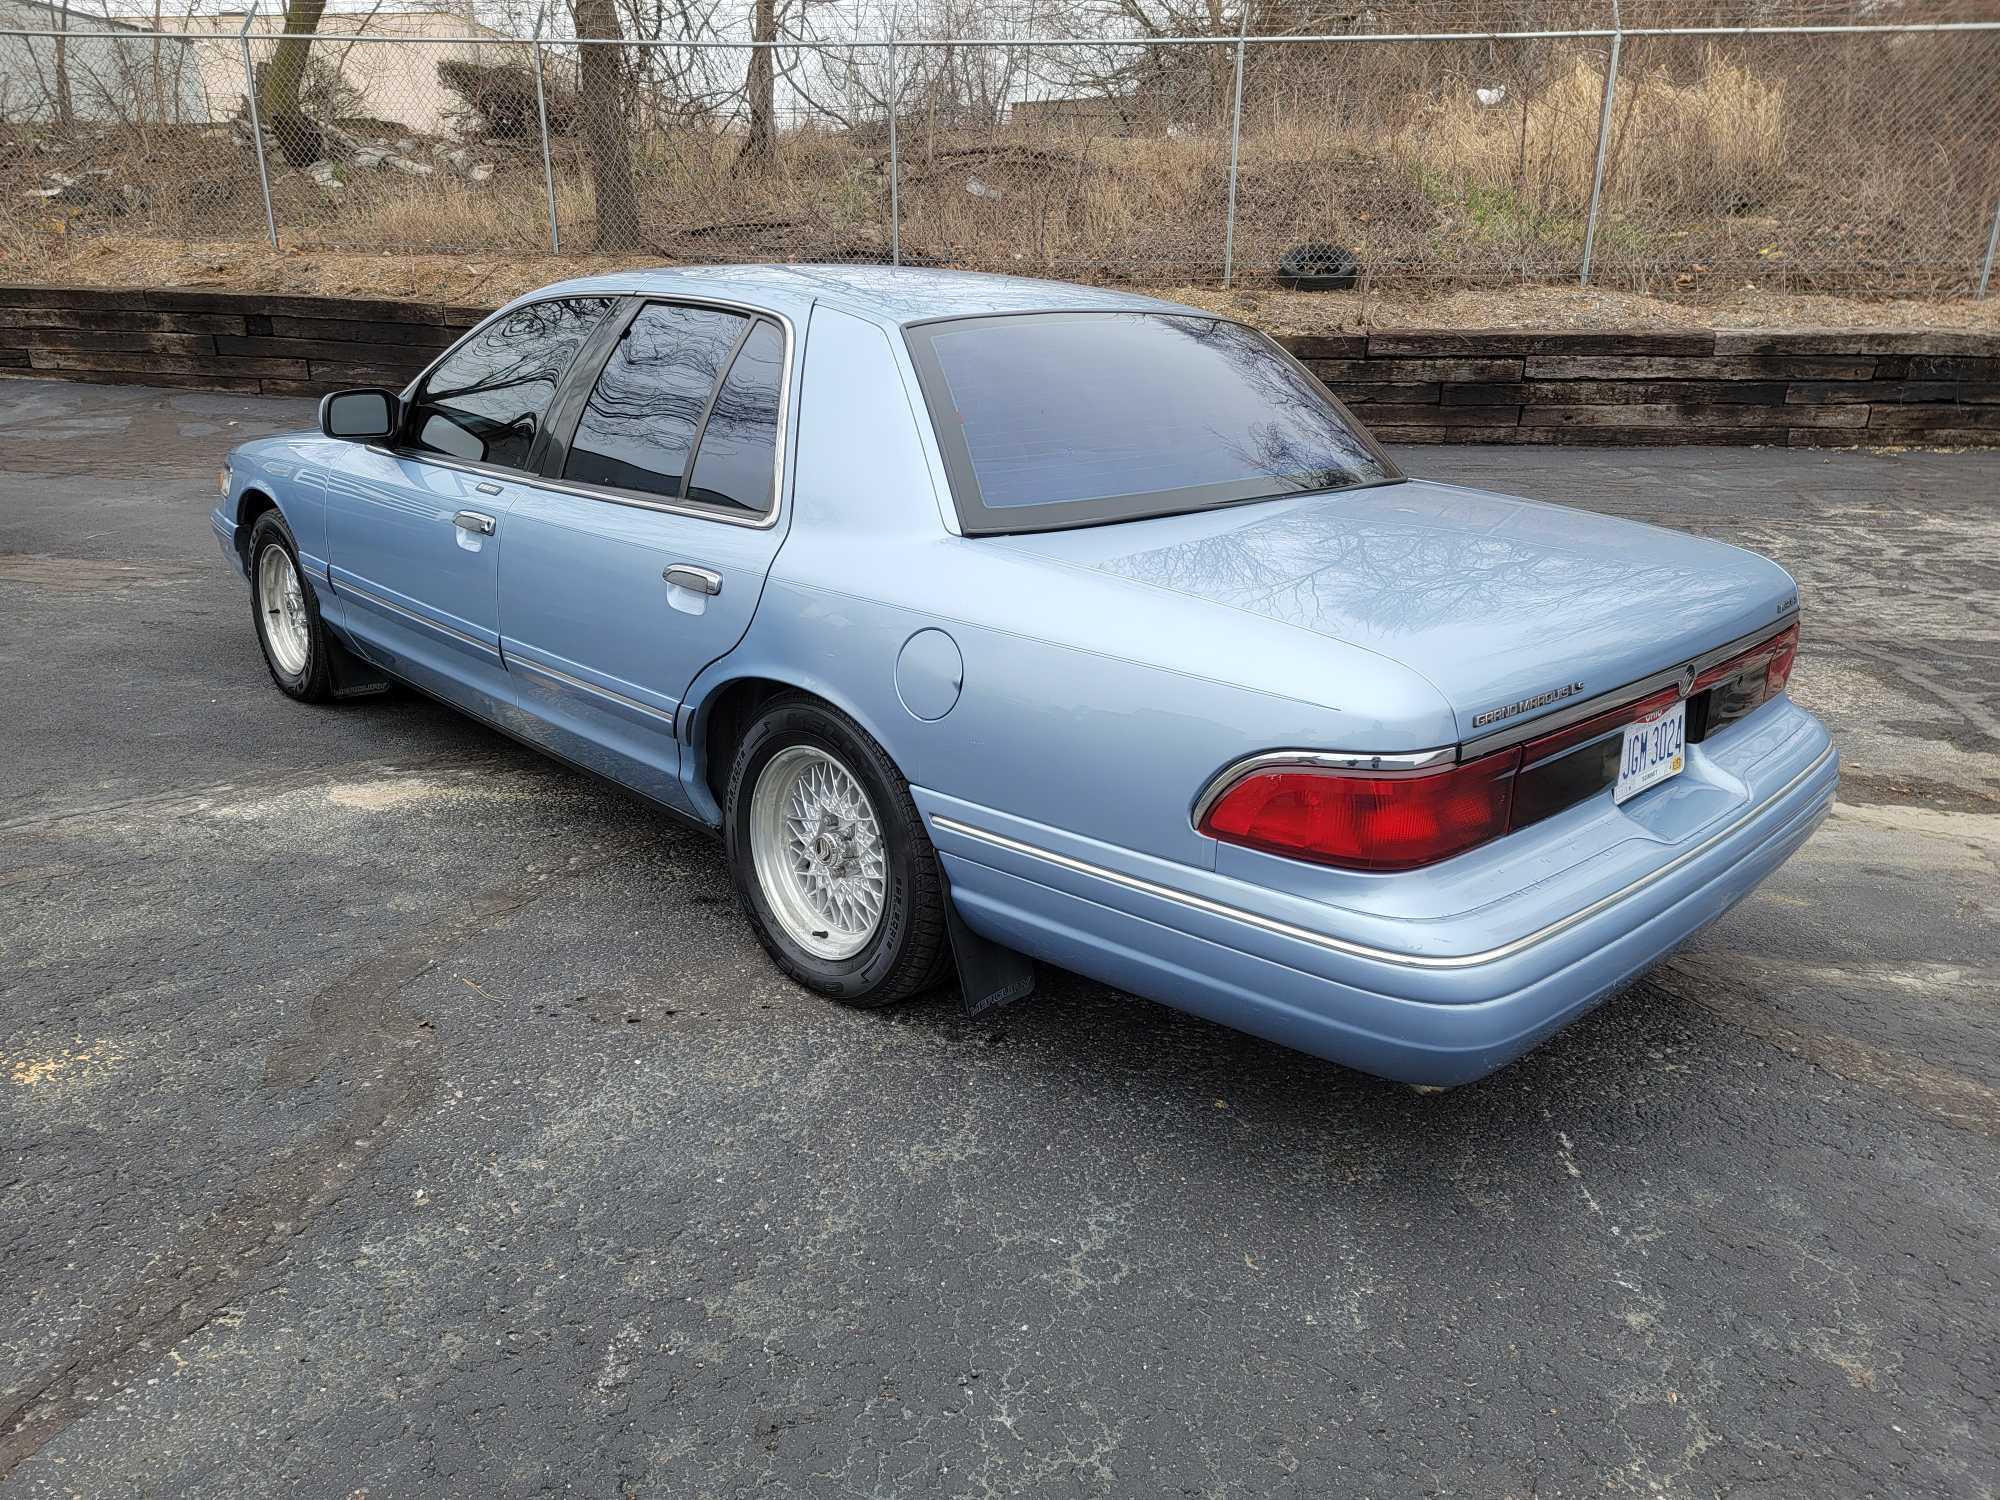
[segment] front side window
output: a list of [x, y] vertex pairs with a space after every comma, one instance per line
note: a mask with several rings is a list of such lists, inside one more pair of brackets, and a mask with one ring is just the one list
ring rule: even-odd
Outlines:
[[1260, 334], [1239, 324], [1208, 317], [1116, 312], [975, 317], [913, 326], [906, 333], [967, 534], [1042, 530], [1177, 513], [1288, 495], [1353, 487], [1398, 478], [1392, 465], [1322, 389]]
[[639, 312], [607, 361], [568, 445], [563, 479], [670, 499], [682, 498], [689, 464], [719, 382], [753, 322], [744, 314], [707, 307], [649, 304]]
[[412, 403], [403, 429], [406, 447], [513, 470], [526, 471], [530, 453], [560, 379], [587, 336], [613, 305], [609, 298], [556, 299], [522, 307], [475, 332], [430, 372]]

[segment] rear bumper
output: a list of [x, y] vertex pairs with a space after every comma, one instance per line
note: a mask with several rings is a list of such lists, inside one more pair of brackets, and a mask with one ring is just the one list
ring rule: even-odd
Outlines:
[[[1406, 1082], [1447, 1085], [1471, 1081], [1502, 1066], [1612, 993], [1741, 900], [1803, 844], [1831, 808], [1839, 759], [1818, 721], [1787, 705], [1798, 721], [1755, 766], [1734, 766], [1746, 795], [1728, 814], [1658, 852], [1642, 872], [1608, 858], [1602, 889], [1565, 882], [1560, 907], [1535, 903], [1533, 886], [1456, 924], [1475, 944], [1453, 945], [1453, 923], [1413, 922], [1400, 952], [1392, 930], [1328, 905], [1305, 917], [1297, 900], [1277, 905], [1240, 883], [1158, 862], [1137, 869], [1131, 855], [1040, 844], [1019, 825], [936, 794], [917, 793], [967, 925], [997, 941], [1136, 993], [1319, 1056]], [[1495, 908], [1510, 911], [1517, 927], [1493, 941]]]

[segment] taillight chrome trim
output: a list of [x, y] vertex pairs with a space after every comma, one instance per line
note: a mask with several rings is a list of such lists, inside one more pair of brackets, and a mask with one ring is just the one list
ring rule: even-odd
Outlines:
[[1261, 752], [1228, 764], [1213, 776], [1192, 803], [1189, 825], [1201, 833], [1207, 812], [1243, 779], [1263, 771], [1294, 768], [1381, 778], [1414, 777], [1473, 760], [1560, 732], [1564, 728], [1639, 702], [1668, 687], [1692, 681], [1708, 668], [1755, 649], [1798, 625], [1801, 613], [1795, 607], [1766, 626], [1703, 652], [1688, 661], [1546, 715], [1517, 723], [1458, 745], [1413, 752], [1324, 751], [1289, 749]]
[[1506, 728], [1465, 742], [1458, 748], [1459, 758], [1469, 760], [1553, 733], [1580, 721], [1634, 703], [1683, 680], [1684, 674], [1698, 675], [1706, 669], [1752, 649], [1798, 624], [1801, 614], [1794, 608], [1764, 627], [1706, 651], [1682, 663], [1543, 716], [1511, 724]]
[[1299, 749], [1264, 751], [1232, 763], [1214, 775], [1198, 796], [1191, 809], [1191, 824], [1199, 831], [1208, 811], [1228, 792], [1249, 776], [1272, 769], [1299, 769], [1376, 778], [1409, 777], [1433, 771], [1457, 763], [1458, 747], [1449, 746], [1425, 751], [1388, 753], [1318, 751]]

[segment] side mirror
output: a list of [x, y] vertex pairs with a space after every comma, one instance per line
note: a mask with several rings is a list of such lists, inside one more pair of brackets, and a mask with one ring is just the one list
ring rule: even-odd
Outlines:
[[319, 410], [319, 423], [322, 433], [329, 437], [355, 441], [369, 441], [389, 438], [398, 427], [400, 401], [395, 393], [379, 388], [359, 388], [332, 393], [322, 399]]

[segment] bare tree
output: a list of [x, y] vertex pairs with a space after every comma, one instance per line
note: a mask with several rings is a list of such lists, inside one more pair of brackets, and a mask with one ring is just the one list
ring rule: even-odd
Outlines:
[[66, 32], [69, 13], [67, 8], [57, 8], [58, 22], [54, 48], [55, 88], [54, 103], [55, 122], [58, 128], [66, 132], [75, 124], [75, 111], [69, 73]]
[[321, 132], [307, 117], [300, 103], [313, 38], [326, 8], [327, 0], [287, 0], [282, 33], [268, 63], [262, 69], [257, 92], [262, 121], [273, 130], [288, 161], [295, 167], [305, 167], [320, 155]]
[[725, 50], [673, 45], [723, 39], [725, 30], [717, 16], [736, 13], [737, 0], [618, 0], [626, 34], [638, 41], [663, 44], [628, 50], [627, 81], [636, 98], [640, 118], [648, 130], [659, 131], [706, 123], [730, 109], [740, 96], [741, 77], [734, 54]]
[[[624, 103], [621, 45], [580, 45], [578, 117], [592, 180], [596, 214], [595, 248], [601, 251], [633, 250], [641, 245], [638, 205]], [[573, 17], [578, 38], [624, 39], [615, 0], [573, 0]]]
[[777, 40], [778, 24], [777, 0], [753, 0], [751, 41], [764, 45], [753, 46], [746, 72], [745, 89], [748, 104], [749, 132], [738, 159], [738, 166], [768, 162], [775, 155], [775, 49], [770, 44]]

